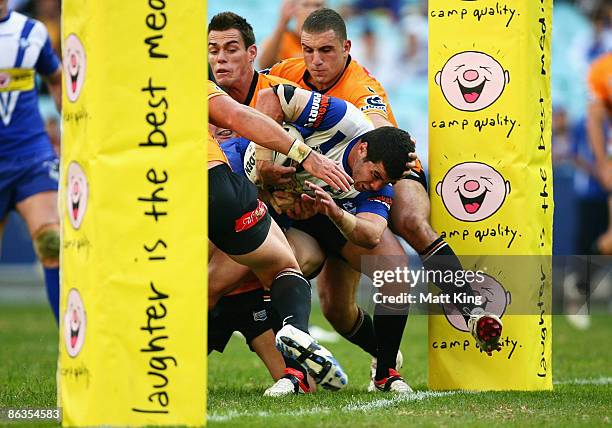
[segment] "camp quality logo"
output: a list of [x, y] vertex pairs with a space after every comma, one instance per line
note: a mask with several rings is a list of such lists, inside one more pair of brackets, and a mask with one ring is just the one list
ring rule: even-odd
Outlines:
[[64, 316], [64, 340], [68, 354], [72, 357], [76, 357], [80, 352], [83, 347], [85, 339], [87, 324], [87, 319], [84, 304], [78, 289], [72, 288], [68, 294], [66, 309]]
[[77, 162], [73, 161], [68, 166], [66, 199], [67, 207], [67, 211], [70, 223], [74, 229], [79, 229], [83, 221], [87, 209], [89, 192], [87, 178], [81, 166]]
[[65, 86], [68, 99], [72, 102], [76, 102], [80, 94], [85, 81], [86, 69], [86, 58], [84, 46], [78, 37], [72, 32], [65, 40], [64, 46], [63, 63], [63, 68], [65, 80]]

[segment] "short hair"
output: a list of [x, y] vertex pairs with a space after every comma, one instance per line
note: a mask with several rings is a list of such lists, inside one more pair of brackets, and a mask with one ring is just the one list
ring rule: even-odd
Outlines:
[[212, 31], [224, 31], [232, 29], [235, 29], [239, 31], [246, 47], [248, 47], [255, 44], [255, 37], [252, 26], [248, 22], [246, 19], [232, 12], [227, 11], [216, 14], [211, 20], [208, 27], [208, 34]]
[[338, 38], [339, 37], [341, 42], [347, 41], [347, 34], [346, 25], [342, 17], [335, 11], [329, 8], [322, 8], [311, 13], [306, 19], [302, 27], [302, 31], [309, 33], [317, 34], [325, 32], [332, 29]]
[[384, 126], [368, 132], [361, 137], [361, 142], [367, 142], [367, 154], [364, 160], [376, 163], [382, 162], [389, 179], [393, 181], [402, 178], [406, 171], [406, 165], [410, 160], [409, 153], [415, 152], [415, 145], [413, 140], [409, 133], [401, 129], [390, 126]]

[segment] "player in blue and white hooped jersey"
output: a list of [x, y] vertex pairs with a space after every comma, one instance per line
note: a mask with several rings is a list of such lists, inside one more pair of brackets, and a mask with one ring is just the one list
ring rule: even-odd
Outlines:
[[59, 109], [61, 89], [61, 63], [52, 49], [47, 31], [43, 24], [7, 8], [7, 0], [0, 0], [0, 236], [9, 211], [15, 209], [24, 219], [30, 232], [37, 255], [43, 265], [48, 297], [57, 322], [59, 306], [59, 218], [57, 205], [58, 173], [59, 161], [53, 149], [38, 108], [38, 95], [35, 83], [36, 72], [44, 77]]

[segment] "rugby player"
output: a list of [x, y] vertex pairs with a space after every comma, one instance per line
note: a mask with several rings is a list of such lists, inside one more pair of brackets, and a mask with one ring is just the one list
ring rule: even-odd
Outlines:
[[603, 188], [608, 194], [608, 217], [609, 221], [608, 228], [597, 240], [595, 245], [599, 254], [612, 255], [612, 134], [609, 129], [612, 118], [612, 51], [602, 55], [594, 61], [589, 70], [588, 79], [591, 95], [588, 107], [587, 129], [590, 143], [595, 158], [597, 175]]
[[[234, 291], [217, 294], [211, 291], [208, 333], [209, 353], [215, 350], [222, 353], [233, 332], [238, 331], [242, 333], [250, 349], [258, 355], [276, 382], [263, 393], [267, 396], [279, 396], [312, 392], [314, 387], [312, 379], [308, 379], [307, 372], [293, 359], [282, 356], [275, 347], [274, 334], [283, 327], [277, 315], [270, 307], [269, 293], [264, 290], [260, 282], [249, 270], [245, 280], [231, 286]], [[316, 269], [320, 267], [324, 259], [322, 251], [314, 239], [306, 240], [307, 235], [293, 229], [288, 238], [301, 270], [307, 278]], [[210, 130], [219, 143], [233, 171], [244, 171], [244, 157], [250, 141], [238, 136], [234, 131], [209, 125]], [[215, 261], [211, 263], [209, 270], [209, 283], [215, 283], [215, 278], [225, 278], [225, 272], [240, 270], [241, 265], [223, 266]], [[301, 241], [300, 251], [296, 252], [291, 240]], [[214, 284], [210, 289], [215, 290]]]
[[[331, 9], [325, 8], [314, 12], [306, 19], [302, 28], [301, 39], [304, 58], [289, 59], [276, 64], [269, 70], [269, 74], [285, 78], [296, 83], [301, 87], [346, 100], [353, 104], [369, 117], [375, 127], [388, 126], [397, 126], [383, 87], [370, 73], [350, 56], [351, 42], [347, 37], [345, 24], [341, 16]], [[461, 263], [451, 248], [433, 229], [429, 223], [430, 208], [424, 171], [418, 161], [407, 177], [394, 185], [394, 203], [391, 212], [391, 229], [403, 238], [420, 254], [424, 267], [430, 271], [462, 271]], [[354, 288], [358, 283], [358, 274], [350, 271], [336, 259], [329, 258], [319, 278], [318, 285], [319, 295], [324, 313], [335, 329], [357, 345], [364, 347], [363, 337], [371, 337], [372, 322], [368, 315], [352, 301], [350, 305], [336, 303], [342, 302], [341, 297], [355, 293], [345, 293], [344, 288]], [[494, 350], [499, 349], [499, 339], [502, 328], [501, 320], [495, 316], [487, 313], [480, 307], [467, 303], [468, 299], [463, 299], [457, 306], [467, 322], [472, 334], [483, 351], [490, 355]], [[469, 286], [459, 287], [443, 278], [456, 276], [442, 275], [442, 281], [435, 282], [443, 293], [453, 296], [460, 293], [474, 294]], [[257, 167], [265, 183], [273, 183], [277, 173], [271, 173], [276, 167], [270, 162], [260, 162]], [[383, 364], [390, 367], [393, 361], [389, 360]], [[351, 281], [346, 280], [352, 275]]]
[[[270, 291], [273, 307], [282, 319], [283, 326], [276, 335], [277, 346], [285, 355], [296, 359], [322, 387], [335, 390], [343, 388], [347, 382], [347, 378], [341, 367], [328, 350], [317, 344], [308, 333], [308, 321], [310, 313], [310, 284], [303, 276], [284, 235], [276, 223], [272, 221], [265, 205], [258, 198], [256, 187], [246, 179], [232, 172], [217, 142], [209, 131], [208, 138], [209, 216], [209, 241], [235, 261], [250, 268]], [[270, 148], [281, 151], [338, 190], [347, 190], [350, 177], [331, 161], [314, 152], [303, 143], [294, 140], [274, 121], [253, 109], [236, 102], [213, 83], [208, 81], [209, 122], [216, 126], [234, 130], [244, 136]]]
[[35, 84], [35, 73], [42, 74], [59, 110], [61, 102], [61, 64], [53, 50], [45, 25], [7, 8], [7, 0], [0, 0], [0, 80], [0, 238], [9, 211], [15, 209], [26, 222], [38, 258], [43, 265], [47, 296], [57, 323], [59, 319], [59, 255], [60, 243], [57, 198], [59, 163], [48, 136], [38, 108], [38, 96]]

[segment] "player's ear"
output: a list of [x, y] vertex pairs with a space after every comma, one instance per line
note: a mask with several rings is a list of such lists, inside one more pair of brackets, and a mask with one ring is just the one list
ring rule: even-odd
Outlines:
[[249, 56], [249, 60], [254, 62], [254, 61], [257, 56], [257, 48], [255, 44], [253, 44], [247, 48], [247, 52]]
[[350, 53], [350, 51], [352, 44], [350, 40], [345, 40], [343, 44], [343, 49], [346, 54]]

